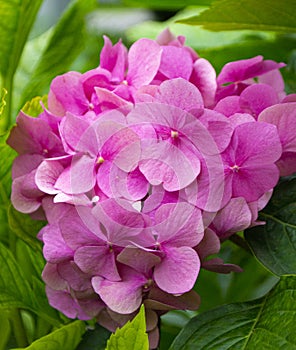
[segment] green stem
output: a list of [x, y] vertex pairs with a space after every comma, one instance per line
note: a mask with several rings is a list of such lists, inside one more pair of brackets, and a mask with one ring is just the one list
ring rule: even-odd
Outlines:
[[19, 309], [12, 309], [10, 313], [10, 317], [12, 324], [13, 331], [17, 344], [17, 346], [21, 348], [25, 347], [29, 345], [26, 333], [22, 319]]

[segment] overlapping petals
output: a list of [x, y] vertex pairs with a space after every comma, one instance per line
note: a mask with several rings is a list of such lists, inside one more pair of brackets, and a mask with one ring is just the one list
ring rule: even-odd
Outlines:
[[156, 347], [158, 339], [157, 317], [170, 309], [197, 309], [200, 301], [194, 287], [201, 268], [221, 273], [240, 272], [240, 268], [211, 255], [219, 253], [221, 243], [237, 232], [258, 224], [258, 213], [267, 203], [280, 177], [293, 174], [296, 170], [296, 95], [286, 96], [283, 81], [279, 70], [284, 64], [264, 59], [260, 56], [226, 64], [217, 76], [210, 62], [198, 56], [191, 48], [186, 46], [184, 36], [176, 37], [166, 29], [155, 41], [143, 38], [134, 43], [129, 50], [120, 41], [114, 45], [105, 37], [99, 66], [85, 73], [69, 72], [55, 78], [52, 82], [48, 96], [48, 107], [36, 119], [21, 112], [7, 142], [18, 152], [12, 171], [12, 202], [15, 208], [24, 213], [41, 214], [49, 221], [37, 236], [44, 244], [43, 253], [47, 262], [42, 275], [45, 282], [49, 303], [69, 317], [86, 320], [95, 317], [99, 323], [113, 331], [135, 315], [141, 304], [145, 305], [151, 347]]

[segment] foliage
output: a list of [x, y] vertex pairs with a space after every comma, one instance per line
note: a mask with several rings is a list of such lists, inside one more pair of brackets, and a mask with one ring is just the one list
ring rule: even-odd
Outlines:
[[[82, 70], [97, 66], [99, 47], [104, 29], [92, 30], [89, 25], [89, 13], [100, 17], [100, 6], [106, 8], [106, 2], [73, 0], [54, 26], [34, 39], [29, 35], [42, 1], [16, 0], [0, 0], [1, 23], [0, 28], [0, 135], [0, 179], [0, 350], [16, 348], [39, 349], [104, 349], [110, 332], [82, 321], [70, 320], [59, 313], [48, 304], [41, 276], [44, 260], [41, 252], [42, 246], [36, 236], [43, 225], [42, 221], [32, 220], [30, 216], [18, 213], [10, 204], [11, 169], [16, 153], [6, 145], [7, 131], [12, 127], [19, 109], [24, 105], [24, 111], [33, 116], [39, 113], [38, 98], [25, 105], [28, 100], [46, 93], [53, 77], [79, 66]], [[204, 272], [200, 275], [195, 287], [202, 297], [200, 313], [193, 312], [173, 311], [161, 318], [161, 349], [181, 349], [252, 349], [256, 348], [277, 349], [296, 349], [295, 326], [296, 217], [296, 178], [283, 178], [276, 188], [269, 204], [260, 214], [260, 219], [266, 221], [266, 225], [253, 228], [245, 232], [245, 238], [251, 249], [251, 253], [236, 247], [231, 243], [225, 244], [221, 254], [224, 259], [241, 266], [245, 271], [237, 275], [217, 276], [210, 272]], [[112, 34], [115, 38], [122, 35], [127, 44], [143, 36], [154, 38], [165, 26], [170, 26], [175, 34], [186, 34], [190, 45], [197, 49], [201, 56], [210, 59], [216, 69], [220, 69], [226, 62], [261, 54], [266, 58], [287, 62], [287, 67], [283, 69], [287, 92], [296, 93], [295, 42], [296, 23], [294, 14], [296, 9], [295, 1], [216, 0], [188, 1], [151, 1], [125, 0], [117, 2], [119, 6], [150, 8], [154, 10], [168, 11], [170, 16], [181, 10], [176, 16], [165, 22], [150, 21], [136, 25], [124, 32]], [[138, 340], [136, 349], [147, 348], [147, 336], [144, 331], [145, 327], [144, 309], [129, 323], [112, 335], [107, 346], [109, 350], [128, 348]]]

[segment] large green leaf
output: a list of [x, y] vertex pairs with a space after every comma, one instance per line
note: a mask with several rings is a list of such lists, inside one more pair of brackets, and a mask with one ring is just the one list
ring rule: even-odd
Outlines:
[[42, 247], [41, 242], [36, 238], [37, 234], [44, 225], [44, 222], [42, 221], [33, 220], [28, 214], [19, 213], [11, 204], [8, 208], [8, 221], [10, 229], [16, 236], [20, 238], [35, 250], [41, 251]]
[[243, 350], [266, 349], [272, 350], [279, 349], [287, 349], [291, 350], [296, 349], [296, 335], [295, 331], [296, 313], [296, 277], [283, 277], [279, 283], [264, 297], [250, 302], [231, 304], [220, 307], [201, 314], [190, 320], [175, 340], [169, 350], [183, 350], [196, 349], [219, 350]]
[[[199, 5], [209, 5], [214, 1], [212, 0], [182, 0], [184, 1], [176, 0], [165, 0], [161, 1], [157, 0], [148, 1], [134, 0], [122, 0], [121, 3], [127, 6], [138, 7], [142, 7], [160, 10], [168, 10], [170, 11], [186, 7], [186, 6]], [[103, 6], [104, 2], [106, 1], [101, 1]]]
[[20, 349], [20, 348], [13, 350], [56, 350], [60, 349], [67, 350], [74, 350], [79, 343], [82, 337], [86, 330], [86, 327], [83, 321], [75, 321], [64, 326], [45, 336], [35, 341], [29, 346], [25, 348]]
[[8, 75], [12, 76], [16, 69], [25, 43], [42, 1], [43, 0], [0, 0], [0, 14], [1, 18], [0, 27], [0, 40], [1, 44], [0, 57], [0, 72], [4, 78]]
[[29, 310], [38, 315], [53, 325], [59, 325], [60, 321], [57, 315], [57, 312], [48, 305], [44, 290], [44, 286], [40, 286], [37, 279], [34, 279], [32, 286], [28, 282], [24, 273], [14, 257], [11, 251], [0, 243], [0, 264], [1, 268], [0, 281], [0, 309], [21, 308]]
[[248, 29], [270, 31], [296, 32], [296, 19], [295, 15], [296, 7], [295, 1], [289, 0], [284, 0], [280, 1], [276, 0], [239, 0], [218, 0], [212, 4], [211, 8], [205, 11], [200, 15], [181, 20], [182, 23], [194, 25], [203, 25], [204, 28], [216, 31], [227, 30]]
[[0, 137], [0, 151], [1, 155], [0, 160], [0, 241], [7, 243], [9, 238], [9, 230], [7, 213], [7, 209], [10, 202], [11, 180], [11, 167], [13, 160], [17, 153], [6, 144], [7, 134]]
[[296, 274], [296, 186], [296, 179], [287, 179], [277, 186], [271, 199], [268, 205], [259, 216], [267, 223], [263, 226], [258, 226], [246, 231], [245, 236], [255, 255], [269, 270], [278, 275]]
[[110, 331], [109, 331], [98, 324], [96, 324], [94, 328], [95, 329], [88, 329], [83, 336], [83, 337], [76, 350], [105, 350], [106, 348], [107, 340], [109, 339], [110, 335]]
[[128, 321], [122, 328], [117, 329], [114, 335], [113, 333], [107, 343], [107, 347], [106, 350], [120, 350], [124, 349], [135, 350], [148, 350], [149, 346], [148, 341], [148, 336], [146, 332], [145, 311], [144, 306], [142, 305], [139, 313], [135, 317], [132, 321]]
[[[24, 89], [20, 100], [19, 107], [20, 108], [24, 105], [26, 101], [37, 95], [43, 95], [51, 80], [56, 76], [65, 72], [76, 57], [84, 49], [85, 37], [85, 20], [86, 14], [97, 7], [96, 0], [91, 0], [87, 1], [81, 0], [76, 0], [71, 2], [70, 6], [65, 12], [53, 30], [43, 39], [47, 40], [47, 45], [42, 44], [43, 50], [34, 66], [32, 68], [29, 82]], [[27, 51], [27, 55], [24, 59], [28, 61], [30, 60], [30, 56], [34, 56], [34, 52], [31, 53]]]

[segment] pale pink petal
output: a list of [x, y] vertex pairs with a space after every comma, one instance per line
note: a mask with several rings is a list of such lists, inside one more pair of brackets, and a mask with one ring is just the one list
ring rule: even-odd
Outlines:
[[191, 183], [197, 176], [199, 172], [199, 168], [194, 167], [190, 160], [180, 149], [168, 142], [160, 142], [149, 147], [144, 150], [142, 155], [142, 159], [139, 166], [140, 170], [144, 175], [151, 185], [157, 185], [162, 184], [167, 191], [174, 191], [182, 189]]
[[175, 203], [162, 204], [155, 212], [155, 224], [153, 227], [154, 234], [158, 234], [157, 241], [163, 243], [168, 243], [176, 247], [184, 246], [188, 246], [192, 247], [198, 244], [202, 240], [204, 228], [202, 221], [201, 213], [199, 209], [185, 202], [179, 202]]
[[241, 94], [239, 99], [239, 103], [242, 111], [246, 112], [256, 117], [265, 109], [268, 107], [278, 103], [279, 101], [276, 91], [268, 85], [264, 84], [253, 84], [246, 88]]
[[180, 78], [164, 81], [159, 87], [159, 91], [155, 96], [155, 100], [159, 102], [178, 107], [183, 110], [193, 113], [202, 110], [204, 105], [202, 96], [199, 90], [192, 84], [185, 80]]
[[131, 267], [139, 272], [140, 272], [146, 275], [150, 272], [153, 267], [161, 262], [161, 258], [152, 253], [138, 248], [124, 248], [122, 252], [117, 256], [117, 261], [121, 263]]
[[68, 72], [68, 73], [58, 76], [53, 80], [50, 87], [50, 91], [48, 95], [48, 103], [49, 109], [52, 113], [56, 115], [61, 116], [65, 115], [66, 111], [73, 113], [77, 115], [83, 115], [88, 109], [88, 102], [84, 93], [81, 80], [82, 75], [77, 72]]
[[168, 46], [163, 46], [162, 48], [163, 52], [161, 58], [161, 63], [159, 69], [160, 72], [169, 79], [180, 78], [184, 78], [185, 80], [189, 80], [192, 70], [193, 63], [192, 58], [190, 54], [186, 49], [182, 47]]
[[61, 234], [59, 226], [55, 223], [50, 225], [45, 226], [42, 230], [42, 236], [44, 244], [43, 250], [43, 254], [46, 260], [51, 263], [58, 263], [64, 260], [67, 260], [73, 257], [74, 251], [68, 247], [64, 239]]
[[160, 64], [162, 49], [155, 41], [143, 38], [134, 43], [129, 49], [128, 58], [129, 65], [127, 79], [128, 83], [138, 89], [140, 86], [147, 85], [152, 81], [158, 70]]
[[49, 303], [53, 308], [57, 309], [63, 313], [68, 317], [73, 319], [78, 318], [82, 320], [90, 320], [93, 316], [86, 314], [82, 309], [76, 300], [72, 297], [70, 293], [66, 291], [59, 291], [52, 289], [51, 288], [47, 286], [46, 288], [46, 292], [49, 302]]
[[104, 36], [104, 45], [101, 51], [100, 58], [100, 67], [105, 69], [111, 72], [113, 80], [116, 81], [121, 82], [124, 78], [125, 71], [127, 67], [127, 50], [120, 40], [113, 47], [110, 39], [106, 36]]
[[82, 271], [90, 275], [96, 276], [101, 276], [111, 281], [118, 281], [121, 279], [118, 273], [115, 261], [115, 255], [111, 248], [106, 244], [102, 246], [83, 246], [77, 249], [74, 256], [74, 261]]
[[166, 247], [166, 255], [162, 262], [155, 267], [154, 274], [154, 278], [159, 288], [169, 293], [174, 294], [182, 294], [192, 289], [196, 281], [199, 272], [200, 266], [200, 261], [196, 252], [192, 248], [188, 247]]
[[23, 213], [32, 213], [38, 209], [41, 205], [41, 201], [44, 193], [40, 191], [37, 187], [35, 183], [35, 171], [27, 175], [20, 176], [13, 180], [12, 186], [11, 199], [14, 208]]
[[241, 107], [239, 103], [240, 97], [238, 96], [227, 96], [219, 101], [215, 107], [214, 110], [223, 114], [228, 117], [234, 114], [235, 113], [241, 113], [242, 111]]
[[107, 110], [119, 108], [122, 110], [127, 111], [131, 110], [133, 104], [117, 95], [112, 91], [108, 90], [109, 89], [99, 87], [95, 87], [95, 91], [99, 101], [100, 107], [102, 111]]
[[213, 105], [215, 98], [216, 88], [217, 90], [216, 74], [215, 70], [211, 64], [206, 59], [200, 58], [194, 62], [193, 69], [190, 80], [199, 90], [203, 98], [205, 107], [209, 107]]
[[252, 219], [252, 215], [248, 205], [246, 201], [242, 196], [237, 198], [232, 198], [226, 206], [217, 213], [212, 223], [215, 231], [219, 237], [224, 239], [232, 234], [245, 229], [249, 227]]
[[36, 183], [36, 184], [41, 191], [48, 194], [55, 194], [59, 193], [59, 189], [56, 188], [55, 185], [58, 178], [61, 174], [63, 172], [64, 168], [59, 161], [55, 160], [44, 160], [39, 166], [37, 169], [35, 177]]
[[116, 282], [109, 281], [102, 278], [96, 276], [92, 278], [92, 285], [95, 291], [101, 298], [111, 310], [123, 314], [128, 314], [133, 312], [137, 310], [141, 304], [142, 300], [142, 288], [147, 281], [147, 279], [141, 274], [129, 268], [125, 268], [122, 274], [122, 281]]

